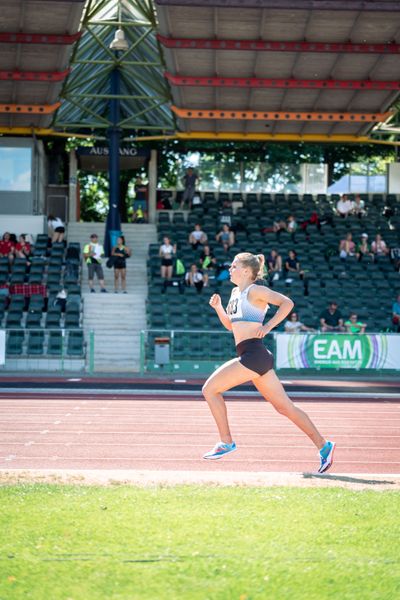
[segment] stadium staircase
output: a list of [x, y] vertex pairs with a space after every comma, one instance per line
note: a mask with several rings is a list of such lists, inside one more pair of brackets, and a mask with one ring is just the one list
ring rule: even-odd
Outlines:
[[[87, 273], [87, 268], [83, 264], [82, 273], [83, 322], [86, 341], [89, 347], [90, 332], [94, 331], [94, 372], [138, 372], [140, 367], [140, 331], [146, 327], [146, 310], [145, 305], [147, 294], [146, 260], [149, 244], [157, 241], [156, 226], [148, 224], [123, 224], [121, 228], [125, 236], [126, 244], [132, 249], [132, 256], [127, 261], [127, 294], [114, 294], [114, 271], [103, 264], [106, 286], [109, 294], [99, 293], [98, 281], [95, 280], [95, 294], [89, 292]], [[71, 223], [68, 227], [68, 242], [80, 242], [82, 251], [85, 244], [89, 242], [91, 233], [98, 233], [100, 242], [104, 240], [104, 223]]]

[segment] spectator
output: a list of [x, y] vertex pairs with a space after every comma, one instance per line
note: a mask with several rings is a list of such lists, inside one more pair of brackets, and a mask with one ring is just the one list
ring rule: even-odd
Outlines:
[[345, 259], [348, 257], [353, 256], [355, 255], [355, 251], [356, 249], [355, 244], [352, 238], [352, 234], [353, 233], [349, 232], [346, 234], [346, 238], [341, 240], [339, 246], [339, 254], [341, 259]]
[[173, 256], [176, 252], [176, 245], [172, 245], [168, 236], [163, 238], [163, 243], [159, 249], [159, 255], [161, 258], [161, 277], [165, 280], [171, 280], [173, 271]]
[[343, 218], [345, 218], [352, 212], [353, 208], [353, 204], [348, 198], [346, 194], [343, 194], [339, 200], [336, 205], [336, 211], [339, 216]]
[[131, 257], [131, 249], [125, 244], [125, 240], [124, 236], [119, 236], [117, 239], [117, 244], [113, 248], [111, 254], [114, 258], [114, 289], [115, 293], [118, 293], [118, 286], [120, 281], [121, 291], [125, 294], [127, 293], [126, 288], [126, 258]]
[[321, 312], [319, 317], [320, 321], [320, 328], [322, 332], [344, 331], [343, 320], [341, 312], [339, 311], [337, 302], [331, 301], [328, 306], [328, 308]]
[[55, 299], [54, 302], [54, 306], [60, 306], [61, 308], [61, 312], [65, 312], [66, 307], [67, 297], [68, 294], [66, 289], [62, 288], [57, 294]]
[[202, 200], [200, 194], [197, 192], [195, 192], [192, 199], [190, 208], [192, 209], [192, 208], [197, 206], [198, 207], [202, 205]]
[[361, 333], [365, 333], [366, 325], [366, 324], [358, 320], [358, 315], [355, 313], [351, 313], [349, 319], [344, 323], [347, 333], [356, 334]]
[[273, 222], [273, 230], [276, 234], [276, 238], [279, 242], [280, 236], [282, 231], [286, 231], [287, 229], [287, 225], [285, 221], [280, 216], [276, 216]]
[[385, 242], [382, 238], [380, 234], [376, 234], [375, 239], [372, 243], [371, 246], [371, 250], [375, 258], [388, 255], [390, 251]]
[[286, 228], [287, 232], [291, 235], [292, 240], [295, 242], [295, 234], [297, 230], [298, 226], [298, 224], [294, 215], [289, 215], [287, 219]]
[[0, 243], [0, 257], [7, 257], [10, 265], [11, 265], [14, 259], [15, 245], [11, 239], [11, 235], [9, 232], [5, 232]]
[[48, 218], [48, 227], [52, 233], [52, 243], [62, 243], [64, 239], [65, 233], [65, 225], [61, 219], [49, 213]]
[[366, 233], [362, 233], [360, 242], [357, 244], [356, 251], [356, 255], [358, 260], [361, 261], [363, 257], [365, 257], [370, 256], [373, 260], [374, 256], [367, 241], [368, 239], [368, 234]]
[[284, 326], [285, 333], [298, 333], [301, 331], [308, 331], [312, 332], [316, 330], [315, 329], [305, 326], [302, 322], [298, 320], [298, 316], [296, 312], [292, 312], [285, 323]]
[[[145, 222], [145, 214], [147, 210], [147, 185], [143, 183], [142, 179], [140, 176], [136, 178], [134, 189], [135, 193], [135, 198], [133, 204], [133, 222]], [[140, 209], [140, 214], [138, 218], [138, 216], [138, 212]], [[139, 218], [144, 219], [139, 221], [138, 219]]]
[[400, 247], [392, 247], [390, 250], [390, 258], [395, 270], [399, 272], [400, 272]]
[[270, 285], [274, 281], [278, 281], [282, 273], [282, 259], [278, 252], [273, 248], [268, 256], [266, 262], [268, 273]]
[[195, 287], [198, 293], [200, 293], [204, 285], [203, 275], [198, 269], [196, 264], [192, 264], [189, 271], [185, 274], [185, 284], [190, 287]]
[[205, 287], [208, 286], [209, 279], [210, 277], [215, 278], [218, 271], [218, 266], [217, 261], [208, 244], [205, 244], [201, 253], [199, 261], [200, 270], [203, 274], [204, 284]]
[[285, 269], [287, 277], [291, 277], [295, 274], [299, 275], [300, 279], [304, 279], [304, 272], [301, 268], [300, 263], [297, 257], [297, 253], [293, 249], [289, 251], [288, 256], [285, 260]]
[[196, 183], [199, 178], [195, 171], [191, 167], [186, 170], [186, 174], [182, 179], [184, 185], [184, 189], [180, 205], [180, 209], [183, 209], [186, 203], [190, 208], [192, 201], [193, 197], [195, 193]]
[[193, 249], [196, 249], [206, 243], [208, 238], [207, 237], [206, 233], [201, 229], [201, 225], [197, 222], [194, 227], [194, 230], [190, 233], [189, 238], [189, 242], [192, 246]]
[[233, 232], [230, 228], [228, 224], [227, 225], [226, 223], [222, 225], [222, 229], [220, 231], [216, 236], [216, 241], [222, 244], [223, 247], [225, 251], [228, 251], [231, 246], [234, 245], [235, 241], [235, 236]]
[[396, 301], [393, 303], [392, 308], [392, 321], [395, 331], [399, 332], [400, 334], [400, 294], [398, 294]]
[[362, 200], [359, 194], [357, 194], [352, 204], [353, 206], [352, 210], [352, 214], [353, 214], [359, 218], [363, 217], [366, 213], [364, 200]]
[[88, 268], [88, 280], [90, 291], [91, 293], [95, 293], [94, 284], [94, 275], [96, 275], [100, 284], [100, 291], [103, 293], [107, 293], [105, 285], [102, 263], [102, 259], [104, 256], [104, 249], [102, 245], [98, 243], [98, 237], [95, 233], [90, 236], [90, 243], [86, 244], [83, 250], [84, 258]]
[[19, 237], [18, 242], [15, 246], [15, 250], [14, 250], [16, 258], [23, 258], [27, 259], [28, 264], [29, 263], [29, 259], [31, 252], [31, 248], [30, 244], [26, 241], [26, 235], [22, 233]]

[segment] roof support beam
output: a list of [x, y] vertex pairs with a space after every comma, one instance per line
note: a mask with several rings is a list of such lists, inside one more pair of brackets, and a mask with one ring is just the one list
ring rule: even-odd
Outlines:
[[62, 103], [58, 102], [50, 105], [35, 105], [13, 104], [0, 104], [0, 113], [19, 114], [50, 114], [54, 112], [58, 109], [61, 104]]
[[216, 8], [220, 7], [229, 8], [258, 8], [274, 9], [295, 11], [296, 10], [318, 10], [341, 11], [354, 11], [361, 10], [371, 12], [394, 12], [398, 11], [398, 2], [394, 0], [371, 0], [367, 1], [361, 0], [296, 0], [295, 2], [292, 0], [156, 0], [156, 4], [161, 5], [169, 6], [173, 5], [208, 8]]
[[332, 80], [296, 79], [258, 78], [201, 77], [185, 76], [179, 76], [166, 72], [165, 76], [172, 85], [179, 86], [243, 88], [271, 89], [301, 89], [360, 90], [400, 90], [400, 81], [343, 80]]
[[71, 69], [67, 69], [60, 72], [29, 72], [14, 70], [10, 71], [0, 70], [0, 81], [22, 81], [45, 82], [56, 82], [63, 81], [69, 73]]
[[262, 111], [212, 110], [203, 109], [201, 110], [180, 108], [172, 105], [171, 109], [179, 118], [188, 119], [245, 120], [280, 121], [341, 122], [381, 122], [385, 121], [393, 114], [392, 112], [382, 113], [364, 113], [304, 112], [273, 111], [267, 112]]
[[72, 45], [81, 37], [82, 33], [78, 32], [72, 35], [48, 34], [17, 33], [14, 32], [0, 32], [0, 43], [19, 44], [33, 44], [56, 45]]
[[287, 41], [232, 40], [226, 39], [221, 40], [202, 38], [176, 38], [166, 37], [158, 34], [157, 38], [164, 47], [175, 49], [208, 50], [260, 51], [279, 52], [301, 52], [320, 53], [375, 54], [400, 54], [400, 44], [392, 43], [385, 44], [345, 43], [325, 42]]

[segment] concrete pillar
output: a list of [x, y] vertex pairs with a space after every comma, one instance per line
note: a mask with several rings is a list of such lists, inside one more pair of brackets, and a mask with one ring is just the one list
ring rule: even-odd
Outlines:
[[148, 215], [149, 223], [156, 223], [156, 208], [157, 186], [157, 150], [151, 149], [151, 157], [149, 162], [148, 175], [149, 182], [148, 201]]
[[400, 193], [400, 163], [397, 162], [387, 164], [387, 193], [398, 194]]
[[69, 154], [69, 196], [68, 213], [67, 217], [69, 222], [76, 222], [77, 208], [77, 158], [75, 150], [71, 150]]

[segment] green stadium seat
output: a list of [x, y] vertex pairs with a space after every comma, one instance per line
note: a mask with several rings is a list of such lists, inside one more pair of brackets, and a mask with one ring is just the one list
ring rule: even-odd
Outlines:
[[24, 332], [23, 330], [19, 331], [11, 331], [8, 333], [6, 347], [6, 355], [22, 355], [23, 352]]
[[67, 354], [71, 356], [82, 356], [84, 353], [84, 339], [82, 331], [70, 331], [68, 337], [67, 350]]
[[28, 342], [27, 353], [30, 355], [43, 355], [44, 335], [44, 331], [32, 331], [29, 333]]
[[47, 353], [48, 355], [61, 356], [63, 348], [63, 339], [61, 331], [50, 331], [48, 340]]

